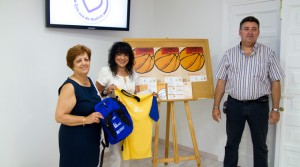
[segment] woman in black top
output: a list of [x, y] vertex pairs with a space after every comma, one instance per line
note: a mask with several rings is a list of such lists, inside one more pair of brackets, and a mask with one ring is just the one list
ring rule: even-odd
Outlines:
[[101, 114], [94, 111], [95, 104], [101, 101], [100, 97], [97, 95], [97, 91], [92, 83], [91, 79], [87, 76], [90, 68], [90, 63], [91, 53], [90, 49], [82, 45], [76, 45], [68, 50], [67, 56], [66, 58], [68, 67], [70, 67], [74, 72], [63, 84], [58, 91], [59, 95], [55, 117], [56, 121], [61, 124], [59, 131], [59, 135], [60, 167], [96, 167], [99, 162], [100, 131], [101, 127], [99, 123], [100, 122], [99, 118], [103, 118]]

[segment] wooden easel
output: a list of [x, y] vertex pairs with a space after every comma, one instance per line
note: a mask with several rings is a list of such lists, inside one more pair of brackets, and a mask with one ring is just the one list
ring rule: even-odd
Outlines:
[[[184, 160], [196, 160], [198, 167], [201, 167], [200, 157], [195, 137], [195, 134], [191, 117], [188, 101], [209, 98], [213, 98], [214, 94], [214, 86], [213, 81], [209, 47], [208, 43], [208, 39], [173, 39], [165, 38], [167, 39], [153, 38], [124, 38], [123, 41], [128, 42], [132, 47], [135, 53], [135, 57], [144, 56], [148, 56], [147, 60], [143, 59], [138, 69], [141, 69], [139, 77], [155, 77], [158, 83], [164, 83], [165, 75], [172, 76], [181, 76], [184, 80], [192, 82], [192, 89], [193, 99], [163, 100], [159, 102], [159, 110], [160, 108], [160, 102], [167, 102], [166, 129], [165, 154], [165, 158], [157, 158], [158, 154], [158, 140], [160, 119], [155, 125], [155, 135], [153, 159], [153, 167], [156, 167], [157, 163], [163, 162], [166, 164], [169, 162], [173, 162], [178, 163]], [[194, 155], [186, 157], [179, 156], [178, 150], [177, 139], [176, 124], [174, 104], [176, 102], [183, 102], [184, 102], [188, 123], [192, 140], [194, 151]], [[172, 63], [168, 65], [176, 67], [176, 71], [165, 71], [155, 66], [156, 62], [155, 57], [160, 55], [158, 51], [164, 48], [172, 48], [176, 51], [172, 55], [179, 59], [181, 65]], [[204, 57], [204, 66], [197, 70], [188, 70], [183, 68], [182, 64], [190, 63], [194, 65], [194, 59], [187, 59], [181, 63], [180, 55], [184, 56], [184, 53], [194, 55], [194, 52]], [[169, 140], [170, 120], [172, 124], [172, 132], [174, 152], [174, 157], [169, 158]], [[200, 77], [195, 81], [191, 81], [191, 76]], [[181, 52], [176, 53], [177, 50]], [[137, 48], [139, 51], [137, 54]], [[186, 62], [188, 60], [192, 62]], [[170, 62], [170, 60], [165, 60]], [[165, 87], [166, 91], [167, 87]]]
[[[152, 161], [153, 167], [157, 167], [157, 163], [163, 163], [167, 164], [169, 162], [175, 162], [176, 164], [184, 160], [196, 160], [197, 164], [197, 167], [201, 167], [201, 162], [197, 144], [191, 116], [189, 107], [188, 100], [184, 100], [184, 104], [186, 112], [189, 127], [192, 141], [194, 150], [194, 155], [184, 157], [180, 156], [179, 155], [178, 151], [177, 136], [176, 127], [175, 110], [174, 105], [175, 101], [163, 101], [168, 103], [167, 104], [166, 125], [165, 151], [165, 157], [163, 158], [158, 158], [158, 148], [159, 128], [160, 120], [157, 121], [155, 125], [154, 147], [153, 159]], [[173, 146], [174, 150], [174, 157], [170, 157], [168, 156], [169, 150], [169, 135], [170, 125], [170, 121], [171, 119], [172, 127]], [[159, 111], [161, 102], [158, 103]]]

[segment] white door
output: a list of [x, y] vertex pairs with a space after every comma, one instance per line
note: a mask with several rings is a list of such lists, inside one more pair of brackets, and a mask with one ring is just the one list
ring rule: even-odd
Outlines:
[[281, 45], [281, 64], [284, 65], [284, 68], [286, 75], [282, 88], [283, 92], [282, 97], [282, 103], [285, 110], [281, 115], [281, 120], [277, 126], [275, 158], [275, 167], [300, 167], [300, 0], [282, 0], [282, 22]]
[[[280, 49], [279, 39], [280, 35], [280, 1], [278, 0], [261, 1], [245, 0], [242, 1], [238, 0], [227, 0], [227, 4], [225, 4], [225, 13], [226, 11], [224, 24], [228, 29], [228, 37], [226, 34], [224, 37], [225, 39], [229, 39], [224, 41], [228, 48], [232, 47], [236, 45], [240, 42], [239, 29], [239, 24], [242, 19], [247, 16], [253, 16], [257, 18], [260, 22], [260, 35], [257, 41], [266, 45], [270, 47], [275, 51], [277, 56], [279, 57]], [[240, 145], [239, 154], [239, 165], [245, 167], [253, 167], [253, 153], [251, 137], [250, 132], [248, 125], [246, 125]], [[275, 126], [269, 126], [269, 131], [267, 139], [267, 144], [269, 149], [269, 153], [268, 162], [270, 167], [273, 166], [275, 151]], [[219, 154], [218, 160], [223, 159], [224, 154]], [[224, 145], [221, 150], [224, 152]], [[222, 123], [223, 123], [225, 127], [225, 119]], [[226, 143], [224, 141], [220, 143]]]

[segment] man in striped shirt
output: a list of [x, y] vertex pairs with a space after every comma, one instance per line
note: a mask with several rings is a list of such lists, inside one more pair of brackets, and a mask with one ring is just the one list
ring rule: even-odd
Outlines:
[[[217, 69], [216, 78], [218, 79], [215, 91], [214, 104], [212, 111], [212, 117], [217, 123], [221, 119], [220, 102], [225, 92], [228, 93], [225, 111], [226, 113], [226, 125], [227, 141], [225, 149], [224, 167], [236, 167], [238, 162], [238, 152], [239, 146], [244, 129], [246, 120], [250, 128], [253, 146], [254, 167], [268, 167], [268, 149], [266, 144], [266, 140], [268, 131], [268, 123], [275, 124], [280, 120], [279, 106], [281, 91], [280, 81], [285, 75], [273, 51], [268, 47], [256, 42], [260, 32], [259, 27], [259, 22], [254, 16], [248, 16], [240, 22], [239, 34], [241, 38], [241, 42], [236, 46], [226, 51]], [[272, 101], [272, 109], [269, 108], [269, 94]]]

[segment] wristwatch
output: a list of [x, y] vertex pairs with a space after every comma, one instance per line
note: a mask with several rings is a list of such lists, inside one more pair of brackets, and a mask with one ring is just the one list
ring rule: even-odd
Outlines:
[[280, 108], [274, 108], [271, 110], [277, 112], [282, 111], [280, 112], [284, 111], [284, 108], [282, 107], [278, 107]]

